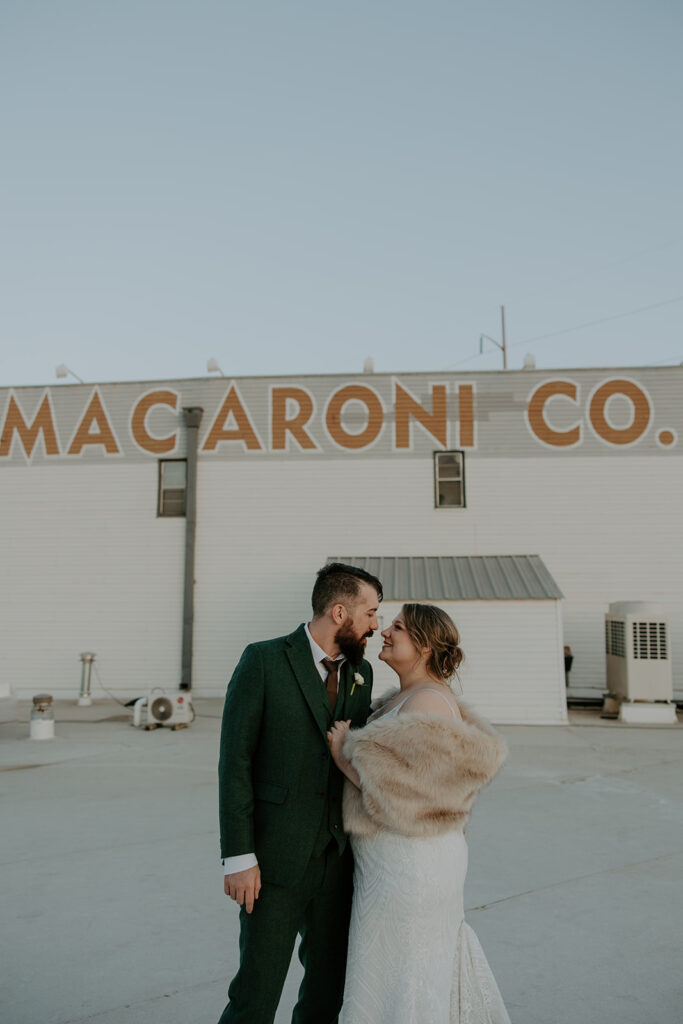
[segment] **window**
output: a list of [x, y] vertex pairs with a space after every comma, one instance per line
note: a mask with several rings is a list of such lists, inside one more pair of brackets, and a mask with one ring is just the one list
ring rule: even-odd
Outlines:
[[159, 466], [158, 515], [164, 517], [181, 517], [185, 515], [186, 471], [186, 460], [160, 460]]
[[454, 507], [465, 508], [464, 454], [462, 451], [434, 452], [435, 500], [436, 507]]

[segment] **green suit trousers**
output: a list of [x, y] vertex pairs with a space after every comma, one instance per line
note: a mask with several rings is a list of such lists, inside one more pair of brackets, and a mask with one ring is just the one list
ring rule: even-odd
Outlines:
[[352, 858], [349, 846], [340, 854], [337, 844], [331, 842], [321, 855], [312, 857], [302, 880], [294, 886], [278, 886], [265, 882], [251, 915], [242, 907], [240, 913], [240, 967], [229, 988], [229, 1002], [218, 1024], [272, 1024], [290, 963], [297, 935], [302, 935], [298, 954], [305, 972], [291, 1024], [336, 1024], [342, 1006], [352, 891]]

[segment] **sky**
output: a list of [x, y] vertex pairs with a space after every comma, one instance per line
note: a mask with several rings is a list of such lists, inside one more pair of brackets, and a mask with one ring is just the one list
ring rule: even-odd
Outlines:
[[0, 0], [0, 386], [56, 384], [55, 367], [63, 363], [86, 382], [148, 380], [205, 376], [207, 359], [215, 358], [226, 376], [360, 373], [368, 356], [378, 372], [500, 369], [503, 354], [482, 335], [501, 341], [501, 305], [505, 306], [509, 368], [519, 368], [529, 352], [539, 368], [680, 364], [683, 360], [683, 62], [681, 58], [683, 7], [673, 0], [314, 0]]

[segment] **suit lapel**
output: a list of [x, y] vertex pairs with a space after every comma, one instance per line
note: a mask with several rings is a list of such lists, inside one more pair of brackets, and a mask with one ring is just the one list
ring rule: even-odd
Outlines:
[[310, 645], [302, 624], [298, 629], [287, 638], [287, 645], [286, 654], [303, 695], [316, 722], [325, 737], [329, 726], [331, 712], [325, 689], [320, 676], [315, 666], [311, 652]]

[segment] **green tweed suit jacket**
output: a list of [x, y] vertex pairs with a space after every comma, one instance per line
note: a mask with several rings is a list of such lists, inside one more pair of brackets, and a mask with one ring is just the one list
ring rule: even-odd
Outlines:
[[[345, 662], [341, 672], [336, 710], [333, 715], [324, 685], [314, 663], [303, 623], [291, 635], [248, 645], [229, 682], [224, 708], [219, 757], [219, 789], [221, 856], [225, 858], [255, 851], [264, 881], [280, 885], [295, 885], [303, 876], [320, 831], [326, 822], [342, 847], [346, 841], [342, 828], [341, 805], [343, 777], [329, 755], [326, 733], [332, 721], [350, 719], [353, 727], [363, 726], [368, 718], [372, 685], [372, 668], [366, 660], [357, 669]], [[354, 670], [363, 676], [363, 685], [354, 684]]]

